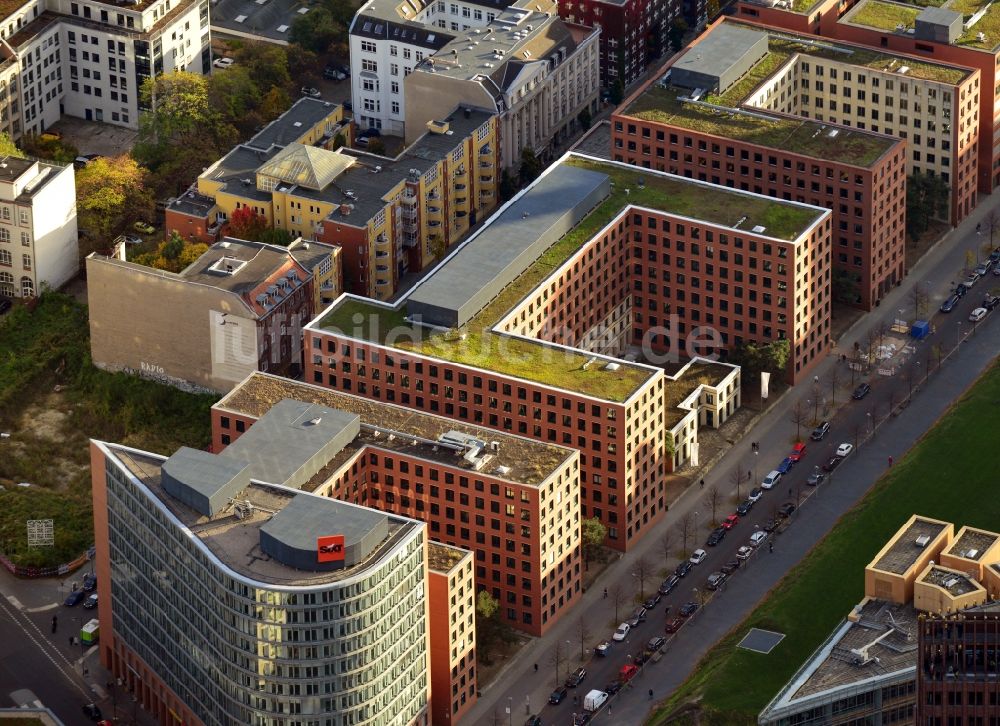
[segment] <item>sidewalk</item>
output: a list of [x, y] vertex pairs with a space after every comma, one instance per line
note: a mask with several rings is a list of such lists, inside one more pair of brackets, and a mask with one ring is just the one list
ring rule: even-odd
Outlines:
[[[630, 570], [642, 556], [661, 563], [660, 534], [675, 526], [687, 512], [706, 511], [708, 492], [716, 485], [728, 496], [733, 491], [728, 472], [748, 459], [749, 441], [760, 441], [764, 452], [782, 450], [795, 435], [795, 425], [787, 418], [790, 398], [807, 395], [808, 383], [789, 390], [784, 400], [763, 415], [756, 425], [705, 476], [706, 488], [689, 487], [670, 508], [663, 521], [617, 563], [611, 565], [575, 607], [544, 636], [523, 649], [485, 691], [463, 721], [478, 724], [492, 722], [494, 711], [505, 716], [509, 698], [519, 718], [524, 708], [538, 714], [556, 682], [548, 666], [542, 679], [533, 673], [533, 663], [547, 664], [555, 643], [576, 644], [576, 654], [569, 661], [575, 664], [578, 658], [577, 621], [582, 617], [592, 626], [594, 643], [598, 642], [608, 616], [602, 589], [621, 585], [628, 593], [636, 588]], [[959, 227], [947, 233], [910, 271], [905, 280], [885, 297], [879, 307], [858, 320], [837, 342], [830, 354], [814, 371], [823, 381], [843, 353], [851, 351], [855, 342], [862, 343], [869, 329], [882, 321], [891, 326], [900, 308], [912, 310], [911, 293], [918, 282], [928, 294], [928, 311], [934, 311], [948, 295], [968, 249], [974, 250], [984, 242], [974, 228], [1000, 201], [1000, 194], [982, 198], [978, 207]], [[915, 396], [907, 415], [886, 421], [885, 430], [899, 431], [900, 447], [888, 449], [893, 434], [880, 432], [877, 445], [900, 458], [929, 423], [935, 420], [996, 355], [996, 344], [991, 351], [988, 336], [981, 334], [956, 357], [929, 380]], [[769, 590], [755, 577], [750, 588], [743, 587], [750, 578], [741, 578], [742, 583], [733, 582], [724, 600], [726, 607], [707, 608], [699, 620], [709, 632], [708, 638], [685, 637], [689, 646], [669, 653], [652, 669], [656, 700], [666, 697], [687, 677], [701, 655], [731, 627], [741, 621]], [[783, 542], [798, 542], [796, 547], [782, 546], [780, 555], [771, 560], [777, 570], [767, 581], [773, 584], [834, 525], [841, 512], [826, 510], [830, 519], [808, 528], [791, 527]], [[614, 698], [614, 724], [640, 723], [652, 705], [642, 695]], [[863, 495], [881, 473], [881, 468], [868, 471], [856, 483], [857, 497], [840, 503], [846, 508]], [[601, 714], [597, 720], [612, 723], [611, 718]]]

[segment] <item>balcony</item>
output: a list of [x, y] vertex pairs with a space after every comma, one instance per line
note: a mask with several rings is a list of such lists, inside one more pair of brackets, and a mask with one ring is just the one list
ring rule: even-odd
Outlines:
[[389, 242], [388, 237], [384, 234], [379, 234], [375, 240], [375, 244], [376, 248], [386, 248], [389, 246]]
[[456, 183], [454, 186], [454, 190], [457, 191], [464, 191], [467, 187], [468, 186], [464, 183]]
[[416, 195], [408, 194], [403, 194], [400, 199], [402, 204], [412, 207], [417, 203], [418, 198]]
[[429, 206], [427, 209], [428, 214], [435, 215], [439, 215], [442, 211], [440, 207], [433, 206]]
[[441, 221], [436, 220], [432, 220], [428, 222], [428, 227], [432, 228], [436, 228], [441, 226]]
[[419, 237], [414, 234], [408, 234], [404, 236], [403, 243], [404, 247], [409, 248], [413, 248], [419, 246]]
[[484, 155], [491, 154], [492, 150], [490, 144], [485, 144], [484, 146], [480, 147], [479, 152], [480, 155]]
[[436, 190], [429, 193], [426, 198], [427, 201], [436, 201], [440, 199], [440, 195]]
[[380, 259], [386, 259], [389, 257], [389, 253], [386, 251], [377, 251], [375, 257], [377, 260]]
[[495, 166], [494, 165], [492, 161], [485, 161], [479, 163], [479, 168], [484, 169], [491, 169]]

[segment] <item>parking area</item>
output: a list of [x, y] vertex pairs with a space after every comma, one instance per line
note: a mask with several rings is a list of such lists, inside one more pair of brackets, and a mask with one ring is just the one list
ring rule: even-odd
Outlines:
[[62, 134], [63, 140], [76, 146], [81, 154], [99, 154], [103, 156], [116, 156], [131, 150], [137, 140], [137, 131], [113, 125], [87, 121], [69, 116], [65, 116], [48, 130]]

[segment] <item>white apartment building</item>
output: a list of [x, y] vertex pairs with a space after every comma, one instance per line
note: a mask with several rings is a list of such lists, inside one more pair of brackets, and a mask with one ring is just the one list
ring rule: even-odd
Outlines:
[[119, 3], [76, 0], [29, 0], [0, 18], [0, 129], [15, 139], [26, 133], [40, 133], [65, 114], [132, 128], [138, 128], [139, 90], [144, 79], [177, 70], [206, 74], [211, 64], [209, 17], [209, 0], [143, 0]]
[[63, 166], [9, 156], [0, 158], [0, 297], [34, 297], [44, 286], [58, 288], [68, 281], [79, 269], [74, 172], [72, 166]]

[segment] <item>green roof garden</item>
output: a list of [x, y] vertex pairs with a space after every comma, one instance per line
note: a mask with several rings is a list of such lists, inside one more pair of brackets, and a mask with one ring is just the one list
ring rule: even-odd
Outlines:
[[[557, 241], [460, 330], [446, 331], [434, 330], [407, 322], [405, 300], [397, 308], [347, 297], [315, 324], [319, 328], [330, 329], [414, 352], [616, 402], [624, 402], [655, 373], [650, 367], [619, 361], [617, 370], [607, 370], [603, 362], [584, 367], [591, 355], [492, 332], [492, 328], [526, 296], [630, 204], [728, 226], [736, 225], [745, 216], [740, 228], [747, 230], [760, 224], [773, 239], [795, 240], [825, 214], [823, 210], [668, 176], [642, 169], [573, 156], [561, 162], [608, 174], [613, 183], [611, 194], [593, 209], [577, 226]], [[686, 375], [681, 383], [668, 384], [681, 390], [675, 395], [678, 402], [701, 383], [690, 384]]]
[[[972, 17], [989, 5], [984, 15], [958, 38], [956, 45], [994, 52], [1000, 45], [1000, 4], [989, 4], [987, 0], [922, 0], [918, 2], [891, 2], [887, 0], [863, 0], [853, 10], [844, 17], [842, 22], [864, 26], [886, 31], [895, 31], [901, 22], [907, 30], [914, 28], [916, 16], [926, 7], [943, 7], [961, 14], [965, 23], [969, 22]], [[979, 40], [979, 33], [984, 34], [984, 40]]]

